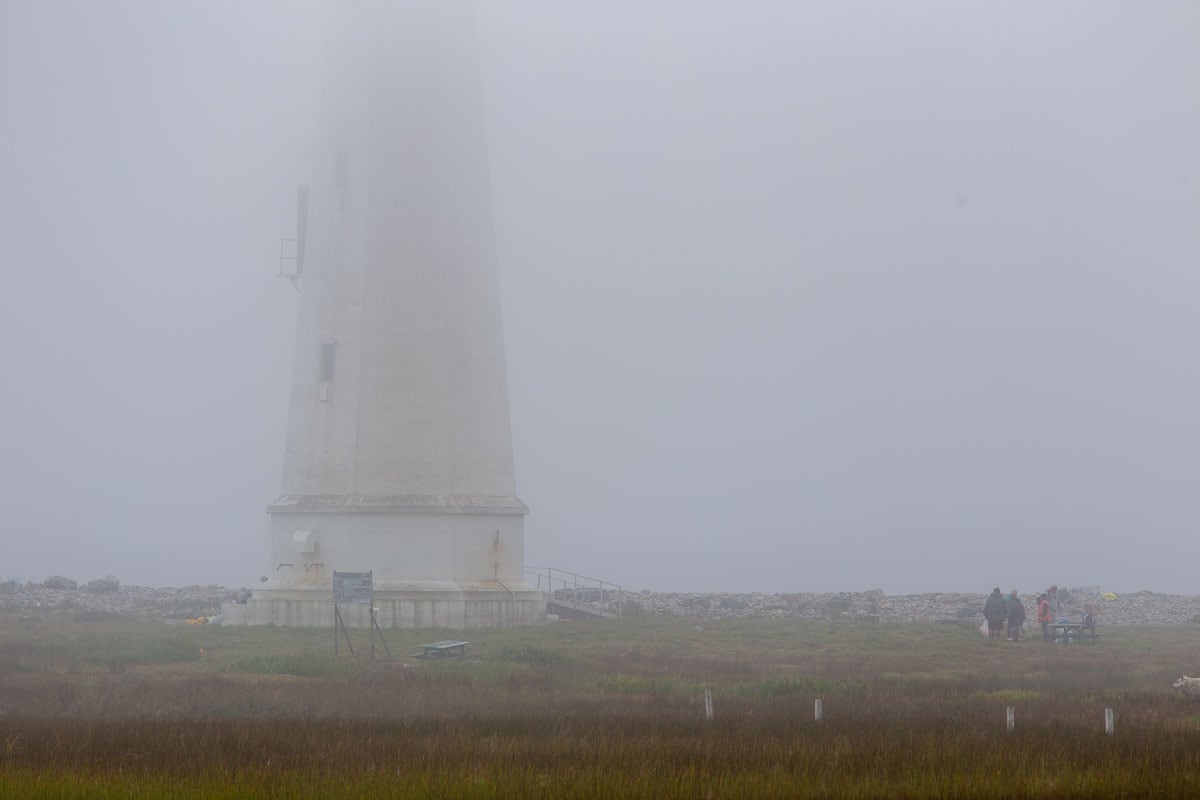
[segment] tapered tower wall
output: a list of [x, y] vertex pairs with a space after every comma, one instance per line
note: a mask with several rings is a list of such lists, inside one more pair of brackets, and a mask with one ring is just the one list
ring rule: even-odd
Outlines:
[[482, 97], [471, 3], [460, 0], [369, 0], [333, 6], [309, 211], [282, 493], [271, 506], [271, 574], [240, 613], [248, 623], [332, 624], [329, 575], [333, 571], [374, 571], [377, 597], [393, 603], [444, 602], [454, 607], [422, 613], [397, 610], [385, 621], [400, 626], [459, 620], [471, 625], [535, 621], [544, 611], [540, 595], [522, 582], [524, 504], [516, 497]]

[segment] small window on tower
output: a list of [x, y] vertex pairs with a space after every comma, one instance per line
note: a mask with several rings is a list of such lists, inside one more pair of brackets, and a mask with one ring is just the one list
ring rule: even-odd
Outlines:
[[321, 344], [320, 355], [320, 371], [321, 381], [333, 381], [334, 371], [336, 347], [336, 342], [327, 342]]

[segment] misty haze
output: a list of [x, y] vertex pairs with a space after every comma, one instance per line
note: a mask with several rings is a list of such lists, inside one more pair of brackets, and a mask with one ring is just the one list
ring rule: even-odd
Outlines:
[[[553, 3], [481, 3], [477, 23], [517, 491], [527, 506], [524, 564], [578, 570], [636, 590], [773, 592], [1038, 590], [1052, 584], [1195, 594], [1200, 319], [1199, 7], [1193, 3]], [[280, 239], [296, 236], [295, 186], [311, 182], [325, 13], [317, 1], [249, 3], [17, 2], [0, 4], [2, 349], [7, 374], [2, 433], [7, 552], [0, 577], [39, 581], [57, 573], [84, 581], [111, 573], [127, 584], [252, 586], [271, 569], [265, 507], [279, 494], [299, 296], [278, 274]]]
[[4, 557], [0, 562], [0, 798], [138, 797], [143, 800], [469, 797], [475, 800], [1024, 797], [1110, 799], [1200, 797], [1200, 591], [1196, 590], [1200, 381], [1200, 4], [1190, 0], [1136, 2], [523, 0], [0, 0], [0, 240]]

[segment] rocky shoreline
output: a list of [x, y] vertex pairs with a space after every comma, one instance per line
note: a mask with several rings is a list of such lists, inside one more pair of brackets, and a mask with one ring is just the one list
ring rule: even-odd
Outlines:
[[[890, 596], [879, 590], [844, 593], [687, 593], [625, 592], [618, 598], [611, 596], [578, 598], [629, 615], [668, 616], [701, 619], [780, 618], [819, 620], [850, 619], [884, 622], [940, 621], [979, 622], [986, 594], [932, 593]], [[119, 619], [177, 619], [216, 615], [222, 603], [244, 601], [250, 590], [216, 586], [158, 587], [128, 586], [110, 578], [80, 586], [55, 578], [41, 584], [8, 582], [0, 583], [0, 616], [28, 619], [64, 614], [80, 620]], [[1063, 617], [1079, 620], [1085, 607], [1093, 608], [1101, 625], [1200, 624], [1200, 596], [1159, 594], [1147, 590], [1108, 599], [1095, 587], [1081, 587], [1064, 591]], [[1035, 597], [1023, 597], [1032, 623]]]

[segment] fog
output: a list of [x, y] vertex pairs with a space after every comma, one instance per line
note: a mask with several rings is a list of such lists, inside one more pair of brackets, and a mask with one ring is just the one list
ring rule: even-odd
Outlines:
[[[696, 591], [986, 591], [996, 584], [1032, 592], [1053, 583], [1195, 594], [1200, 446], [1200, 147], [1200, 4], [1180, 3], [592, 2], [512, 1], [480, 4], [478, 21], [503, 299], [518, 493], [527, 504], [526, 565], [570, 569], [637, 589]], [[298, 295], [278, 272], [280, 239], [295, 235], [295, 186], [308, 181], [324, 18], [319, 0], [195, 2], [11, 0], [0, 4], [0, 317], [3, 576], [39, 580], [57, 572], [83, 581], [112, 572], [127, 583], [252, 585], [269, 569], [266, 506], [279, 492]]]

